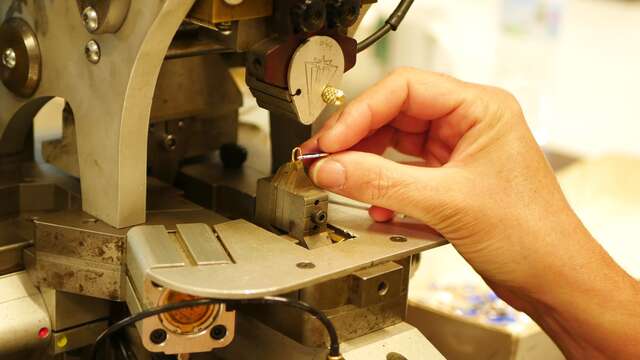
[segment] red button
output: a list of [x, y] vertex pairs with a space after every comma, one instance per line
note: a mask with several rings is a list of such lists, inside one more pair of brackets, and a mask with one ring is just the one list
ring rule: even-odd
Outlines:
[[39, 329], [38, 333], [38, 337], [42, 338], [43, 339], [48, 337], [49, 333], [49, 329], [47, 327], [43, 327]]

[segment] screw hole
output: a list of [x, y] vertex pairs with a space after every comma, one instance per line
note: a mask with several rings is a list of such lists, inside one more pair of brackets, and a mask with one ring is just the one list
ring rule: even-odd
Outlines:
[[297, 267], [301, 269], [312, 269], [316, 267], [314, 263], [310, 262], [300, 262], [296, 264]]
[[315, 200], [314, 204], [315, 206], [319, 205], [320, 201], [321, 200]]
[[221, 340], [225, 338], [227, 334], [227, 328], [223, 325], [217, 325], [212, 328], [212, 329], [210, 333], [211, 338], [215, 340]]
[[407, 238], [405, 236], [395, 235], [396, 236], [391, 236], [390, 239], [393, 242], [407, 242]]
[[388, 284], [384, 281], [383, 281], [378, 284], [378, 294], [381, 296], [385, 296], [387, 293], [389, 289], [389, 288]]
[[166, 341], [167, 337], [167, 332], [162, 329], [154, 329], [150, 334], [150, 341], [154, 344], [158, 345], [163, 343]]
[[263, 65], [262, 61], [259, 57], [255, 57], [252, 62], [252, 64], [255, 70], [259, 71], [261, 70]]
[[389, 360], [408, 360], [406, 357], [398, 353], [394, 352], [391, 352], [387, 354], [386, 359]]

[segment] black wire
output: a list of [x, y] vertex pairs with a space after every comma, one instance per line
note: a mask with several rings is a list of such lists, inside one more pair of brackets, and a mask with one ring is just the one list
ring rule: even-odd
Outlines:
[[99, 346], [108, 338], [122, 329], [144, 319], [165, 313], [186, 308], [224, 303], [231, 304], [279, 304], [303, 310], [313, 316], [320, 321], [327, 330], [330, 340], [329, 356], [340, 357], [340, 348], [338, 334], [331, 320], [321, 311], [302, 301], [279, 297], [263, 297], [265, 298], [228, 301], [223, 301], [215, 299], [200, 299], [169, 304], [145, 310], [121, 320], [112, 325], [99, 335], [92, 347], [89, 359], [95, 360]]
[[375, 43], [391, 31], [396, 31], [402, 22], [404, 18], [408, 12], [414, 1], [415, 0], [401, 0], [395, 9], [389, 17], [385, 22], [385, 24], [371, 35], [357, 44], [357, 52], [360, 52], [366, 49]]

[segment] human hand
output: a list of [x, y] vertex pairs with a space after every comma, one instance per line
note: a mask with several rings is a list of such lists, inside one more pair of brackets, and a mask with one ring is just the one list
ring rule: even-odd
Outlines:
[[[316, 135], [302, 146], [304, 153], [320, 151], [334, 154], [311, 165], [310, 176], [317, 185], [339, 194], [373, 205], [369, 213], [377, 221], [390, 221], [396, 211], [418, 219], [444, 236], [502, 298], [544, 323], [538, 314], [545, 305], [564, 309], [576, 296], [575, 291], [584, 291], [593, 280], [594, 272], [584, 270], [595, 268], [601, 278], [604, 272], [619, 280], [617, 284], [628, 284], [628, 279], [594, 240], [575, 215], [565, 199], [552, 171], [528, 128], [520, 107], [515, 98], [503, 90], [467, 83], [443, 75], [401, 68], [347, 105], [341, 113], [334, 115]], [[389, 147], [421, 159], [421, 164], [400, 164], [379, 156]], [[572, 354], [574, 347], [562, 345], [566, 353]], [[580, 293], [585, 297], [596, 294]]]

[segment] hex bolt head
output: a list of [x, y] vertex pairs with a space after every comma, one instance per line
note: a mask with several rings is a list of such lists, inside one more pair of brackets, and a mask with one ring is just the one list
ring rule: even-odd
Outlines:
[[161, 344], [165, 342], [167, 338], [167, 334], [165, 330], [161, 329], [155, 329], [150, 333], [149, 338], [152, 343], [157, 345]]
[[11, 69], [15, 68], [17, 60], [15, 50], [11, 48], [6, 48], [2, 54], [2, 61], [3, 65], [10, 69]]
[[82, 13], [82, 20], [84, 24], [85, 28], [88, 32], [92, 33], [98, 29], [99, 25], [99, 20], [97, 12], [93, 7], [87, 6]]
[[211, 338], [215, 340], [221, 340], [225, 338], [227, 334], [227, 328], [223, 325], [216, 325], [211, 329], [210, 334]]
[[101, 56], [101, 52], [99, 44], [94, 40], [89, 40], [85, 46], [85, 54], [88, 61], [94, 64], [97, 64], [100, 60]]

